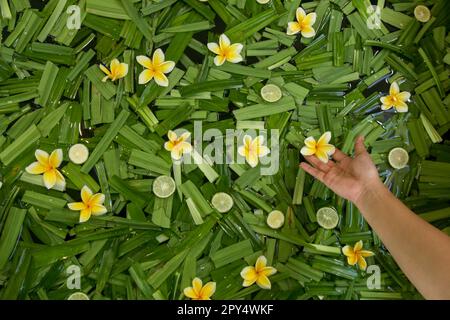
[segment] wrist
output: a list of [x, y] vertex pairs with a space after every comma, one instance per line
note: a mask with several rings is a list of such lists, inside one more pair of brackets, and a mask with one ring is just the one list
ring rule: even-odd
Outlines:
[[375, 201], [381, 201], [385, 193], [389, 191], [383, 183], [379, 180], [366, 184], [362, 186], [361, 191], [359, 195], [353, 202], [358, 208], [361, 212], [365, 211], [365, 208], [372, 205]]

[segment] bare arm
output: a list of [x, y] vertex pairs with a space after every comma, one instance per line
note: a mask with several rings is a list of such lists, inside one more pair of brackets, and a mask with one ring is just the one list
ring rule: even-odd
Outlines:
[[307, 172], [325, 184], [337, 194], [353, 202], [359, 209], [367, 221], [376, 232], [405, 274], [426, 299], [450, 299], [450, 237], [419, 217], [394, 196], [380, 181], [377, 170], [364, 146], [362, 136], [356, 140], [354, 158], [349, 157], [339, 150], [333, 155], [334, 161], [329, 161], [326, 165], [313, 156], [305, 157], [312, 165], [301, 163], [301, 167]]

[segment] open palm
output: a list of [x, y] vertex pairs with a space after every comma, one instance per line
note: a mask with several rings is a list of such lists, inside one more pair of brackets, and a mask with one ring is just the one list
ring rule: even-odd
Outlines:
[[337, 149], [333, 155], [335, 161], [331, 160], [326, 163], [321, 162], [319, 159], [313, 156], [304, 157], [311, 165], [304, 162], [299, 165], [307, 172], [323, 183], [338, 195], [356, 203], [363, 193], [373, 186], [380, 183], [377, 170], [367, 151], [364, 146], [363, 138], [359, 137], [356, 141], [355, 146], [355, 154], [353, 158], [348, 156], [341, 151]]

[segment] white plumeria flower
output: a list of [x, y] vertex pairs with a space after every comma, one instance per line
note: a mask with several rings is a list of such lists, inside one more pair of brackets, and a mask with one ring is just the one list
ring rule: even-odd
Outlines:
[[192, 133], [188, 132], [183, 133], [179, 138], [177, 135], [174, 131], [169, 130], [168, 135], [169, 141], [165, 142], [164, 146], [166, 150], [171, 152], [171, 157], [175, 160], [180, 160], [183, 154], [192, 152], [192, 145], [187, 141]]
[[82, 201], [78, 202], [68, 203], [67, 206], [72, 210], [76, 211], [80, 211], [80, 215], [79, 222], [82, 223], [88, 221], [92, 215], [97, 216], [107, 213], [107, 209], [105, 208], [103, 204], [105, 200], [105, 194], [99, 193], [93, 194], [92, 190], [88, 186], [84, 186], [81, 190], [81, 197]]
[[335, 147], [329, 143], [331, 139], [331, 132], [327, 131], [320, 137], [317, 142], [312, 136], [307, 138], [304, 140], [305, 146], [301, 150], [301, 154], [305, 156], [309, 156], [314, 155], [320, 160], [325, 163], [328, 163], [329, 158], [335, 151]]
[[317, 16], [315, 12], [309, 13], [307, 16], [305, 12], [300, 6], [296, 11], [296, 21], [288, 23], [287, 32], [288, 35], [294, 35], [299, 33], [306, 38], [310, 38], [314, 37], [316, 33], [313, 27], [312, 27], [316, 21]]
[[240, 43], [231, 44], [230, 39], [223, 33], [219, 38], [219, 44], [215, 43], [208, 43], [207, 45], [208, 49], [217, 55], [214, 60], [215, 66], [220, 66], [226, 61], [233, 63], [238, 63], [244, 60], [240, 54], [244, 46]]
[[57, 149], [53, 151], [50, 155], [46, 152], [39, 149], [35, 151], [35, 156], [37, 161], [29, 165], [25, 169], [28, 173], [38, 175], [43, 174], [43, 181], [47, 189], [51, 189], [55, 186], [57, 186], [64, 191], [66, 183], [62, 174], [57, 169], [61, 164], [63, 160], [63, 154], [62, 149]]
[[142, 65], [145, 69], [139, 76], [139, 84], [146, 84], [154, 78], [156, 83], [161, 86], [166, 87], [169, 85], [169, 81], [165, 75], [173, 70], [175, 66], [175, 62], [171, 61], [165, 61], [165, 55], [161, 49], [156, 49], [153, 55], [153, 59], [142, 55], [136, 57], [138, 63]]
[[381, 109], [384, 110], [388, 110], [394, 107], [396, 111], [400, 113], [407, 112], [408, 108], [407, 102], [411, 95], [410, 93], [406, 91], [400, 92], [399, 84], [395, 81], [390, 85], [389, 95], [379, 98], [382, 104]]
[[270, 153], [269, 148], [263, 145], [264, 141], [264, 136], [259, 136], [254, 139], [249, 135], [245, 135], [243, 139], [243, 145], [238, 148], [238, 153], [245, 158], [248, 164], [252, 167], [257, 167], [260, 157], [263, 157]]

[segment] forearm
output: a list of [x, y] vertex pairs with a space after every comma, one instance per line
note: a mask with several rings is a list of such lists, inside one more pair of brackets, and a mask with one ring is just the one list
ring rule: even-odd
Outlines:
[[368, 222], [383, 242], [405, 274], [426, 299], [450, 299], [450, 255], [450, 237], [416, 215], [391, 193], [385, 186], [380, 183], [366, 191], [355, 203]]

